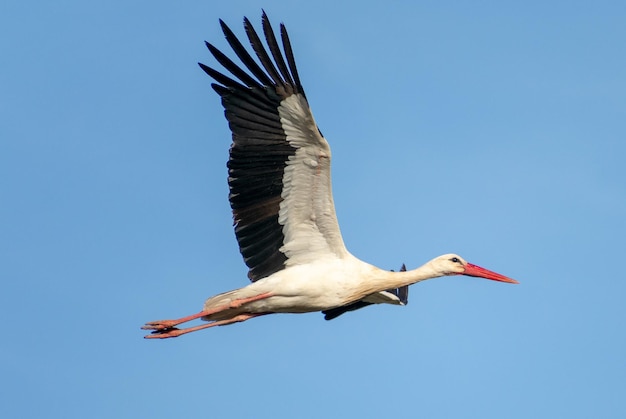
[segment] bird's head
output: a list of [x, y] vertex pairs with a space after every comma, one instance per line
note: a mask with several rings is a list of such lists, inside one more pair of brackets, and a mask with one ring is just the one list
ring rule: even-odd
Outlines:
[[494, 272], [468, 262], [461, 257], [455, 254], [445, 254], [434, 259], [429, 263], [435, 271], [441, 276], [448, 275], [464, 275], [476, 277], [480, 277], [492, 280], [516, 284], [519, 283], [515, 280]]

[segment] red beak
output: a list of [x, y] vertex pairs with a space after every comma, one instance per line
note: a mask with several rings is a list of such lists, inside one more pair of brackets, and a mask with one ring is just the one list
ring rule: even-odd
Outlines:
[[486, 278], [487, 279], [509, 283], [518, 284], [519, 283], [515, 280], [494, 272], [473, 264], [467, 263], [465, 266], [465, 270], [463, 273], [463, 275]]

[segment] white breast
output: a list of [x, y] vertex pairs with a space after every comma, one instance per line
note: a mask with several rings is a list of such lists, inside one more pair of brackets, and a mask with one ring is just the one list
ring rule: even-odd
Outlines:
[[350, 255], [345, 258], [326, 258], [304, 265], [298, 265], [290, 267], [271, 276], [260, 280], [246, 288], [254, 294], [270, 291], [275, 296], [252, 303], [247, 307], [254, 312], [313, 312], [344, 305], [362, 298], [372, 292], [364, 286], [375, 282], [378, 272], [384, 272], [373, 266], [363, 262]]

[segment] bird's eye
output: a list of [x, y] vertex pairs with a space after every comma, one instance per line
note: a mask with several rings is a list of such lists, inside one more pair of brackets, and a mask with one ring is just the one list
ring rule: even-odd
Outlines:
[[449, 260], [455, 263], [460, 263], [460, 260], [456, 257], [454, 257]]

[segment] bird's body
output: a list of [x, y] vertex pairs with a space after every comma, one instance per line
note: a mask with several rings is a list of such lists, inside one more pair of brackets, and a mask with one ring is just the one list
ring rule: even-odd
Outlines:
[[[226, 25], [220, 21], [228, 42], [247, 69], [242, 69], [209, 43], [207, 46], [218, 62], [240, 81], [234, 80], [211, 68], [201, 64], [202, 69], [219, 83], [211, 85], [221, 97], [233, 139], [228, 165], [229, 173], [230, 200], [239, 248], [249, 269], [248, 275], [252, 283], [247, 286], [209, 298], [201, 312], [180, 319], [149, 322], [143, 328], [154, 332], [147, 338], [166, 338], [210, 327], [230, 324], [269, 313], [299, 313], [323, 311], [329, 320], [345, 312], [375, 303], [406, 304], [407, 286], [426, 279], [447, 275], [463, 274], [512, 283], [516, 281], [466, 262], [459, 256], [451, 254], [441, 256], [412, 271], [389, 272], [359, 260], [346, 249], [337, 222], [332, 195], [330, 169], [332, 151], [316, 124], [300, 82], [286, 29], [281, 23], [282, 53], [266, 15], [263, 13], [263, 29], [269, 49], [268, 53], [250, 22], [244, 18], [244, 27], [261, 66], [256, 62]], [[210, 323], [185, 329], [175, 328], [178, 324], [201, 317]]]
[[435, 270], [428, 264], [419, 269], [408, 272], [389, 272], [366, 263], [349, 254], [344, 258], [335, 258], [323, 259], [310, 263], [291, 267], [239, 289], [209, 298], [205, 304], [205, 311], [232, 298], [247, 298], [268, 292], [272, 292], [272, 297], [251, 303], [246, 306], [250, 312], [259, 313], [271, 312], [294, 313], [314, 312], [342, 306], [352, 302], [368, 298], [373, 303], [383, 303], [400, 304], [399, 300], [391, 293], [378, 293], [387, 289], [409, 285], [436, 276]]
[[[261, 294], [272, 292], [272, 296], [246, 305], [246, 311], [253, 313], [264, 313], [268, 312], [283, 313], [299, 313], [320, 311], [329, 308], [341, 306], [348, 302], [359, 300], [370, 294], [379, 290], [368, 289], [364, 284], [373, 284], [378, 280], [382, 283], [382, 277], [376, 274], [384, 271], [362, 262], [353, 257], [344, 259], [334, 258], [322, 259], [308, 264], [294, 266], [281, 271], [239, 289], [215, 296], [208, 299], [205, 304], [205, 310], [209, 310], [213, 307], [229, 303], [232, 299], [248, 298]], [[209, 319], [214, 319], [220, 316], [214, 316]], [[363, 281], [364, 277], [370, 281]]]

